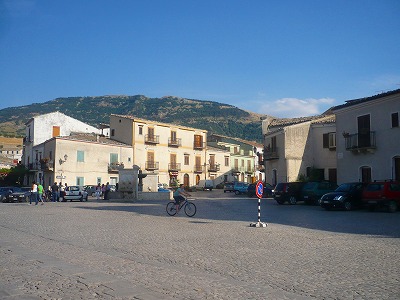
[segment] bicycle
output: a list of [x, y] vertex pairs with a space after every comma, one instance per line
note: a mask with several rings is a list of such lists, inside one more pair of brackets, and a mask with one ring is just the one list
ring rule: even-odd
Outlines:
[[167, 204], [166, 209], [167, 213], [171, 216], [172, 216], [176, 215], [183, 207], [185, 214], [189, 217], [193, 217], [196, 213], [196, 205], [192, 202], [185, 198], [185, 200], [181, 201], [178, 206], [178, 210], [175, 201], [172, 201]]

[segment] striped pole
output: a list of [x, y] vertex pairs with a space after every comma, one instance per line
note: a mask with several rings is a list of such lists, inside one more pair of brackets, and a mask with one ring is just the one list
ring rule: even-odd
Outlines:
[[261, 223], [260, 217], [261, 219], [261, 199], [263, 195], [263, 185], [261, 181], [259, 181], [256, 185], [256, 194], [258, 198], [258, 222], [256, 223], [251, 223], [250, 226], [253, 227], [267, 227], [267, 224], [262, 222]]
[[260, 221], [261, 213], [260, 205], [261, 203], [261, 198], [258, 198], [258, 223], [262, 222]]

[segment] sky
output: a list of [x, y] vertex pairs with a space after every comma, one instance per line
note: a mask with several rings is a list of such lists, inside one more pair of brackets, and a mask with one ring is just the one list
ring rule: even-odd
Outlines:
[[348, 100], [361, 98], [400, 88], [400, 0], [170, 0], [0, 0], [0, 109], [44, 102], [60, 97], [118, 95], [144, 95], [150, 97], [174, 96], [230, 104], [242, 109], [283, 118], [316, 115], [335, 105], [343, 104]]

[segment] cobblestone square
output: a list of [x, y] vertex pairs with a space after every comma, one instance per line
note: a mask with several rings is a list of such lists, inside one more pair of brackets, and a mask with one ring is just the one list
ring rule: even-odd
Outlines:
[[91, 198], [88, 202], [46, 203], [44, 206], [0, 203], [0, 299], [400, 299], [400, 213], [370, 212], [363, 210], [349, 212], [339, 211], [325, 211], [318, 207], [302, 205], [278, 205], [273, 199], [261, 199], [261, 220], [269, 225], [265, 229], [248, 226], [257, 220], [257, 199], [214, 191], [195, 193], [197, 214], [191, 219], [182, 212], [172, 218], [165, 213], [166, 201], [139, 201], [134, 203], [95, 201]]

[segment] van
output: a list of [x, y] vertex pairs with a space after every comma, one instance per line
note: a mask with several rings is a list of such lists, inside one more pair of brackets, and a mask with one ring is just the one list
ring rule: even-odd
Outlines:
[[213, 180], [200, 180], [196, 186], [196, 189], [199, 190], [204, 190], [202, 191], [207, 190], [212, 191], [213, 187], [214, 189]]

